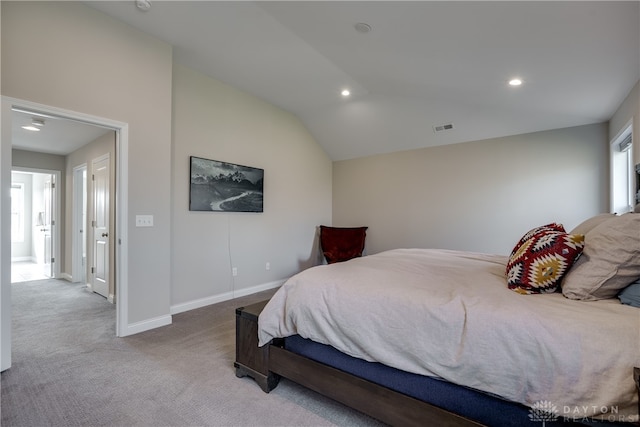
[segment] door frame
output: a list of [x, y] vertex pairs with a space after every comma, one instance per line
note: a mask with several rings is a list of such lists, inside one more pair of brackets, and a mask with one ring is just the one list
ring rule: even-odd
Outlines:
[[129, 127], [128, 123], [6, 96], [1, 97], [0, 177], [0, 343], [0, 372], [11, 367], [11, 322], [12, 316], [11, 289], [10, 208], [10, 195], [12, 160], [12, 107], [17, 107], [111, 129], [116, 132], [116, 150], [115, 161], [116, 185], [114, 198], [115, 204], [115, 224], [113, 225], [115, 250], [115, 271], [114, 277], [118, 302], [116, 306], [116, 336], [125, 336], [129, 334], [127, 329], [128, 321], [128, 175], [129, 153]]
[[60, 265], [61, 255], [60, 225], [62, 220], [61, 217], [61, 192], [59, 187], [61, 180], [61, 172], [54, 170], [23, 167], [12, 167], [11, 171], [19, 172], [23, 172], [48, 175], [53, 175], [56, 187], [54, 192], [55, 200], [53, 201], [54, 205], [53, 213], [55, 223], [52, 229], [51, 237], [53, 241], [52, 250], [52, 257], [56, 260], [53, 264], [53, 274], [52, 278], [56, 279], [61, 277], [61, 269]]
[[71, 278], [73, 282], [78, 282], [83, 281], [87, 284], [87, 265], [82, 263], [83, 253], [83, 240], [85, 245], [87, 244], [87, 223], [82, 221], [84, 214], [86, 219], [86, 203], [88, 198], [86, 192], [87, 191], [86, 174], [88, 173], [87, 164], [85, 163], [73, 167], [72, 180], [73, 195], [72, 202], [72, 237], [73, 241], [72, 246], [72, 269]]

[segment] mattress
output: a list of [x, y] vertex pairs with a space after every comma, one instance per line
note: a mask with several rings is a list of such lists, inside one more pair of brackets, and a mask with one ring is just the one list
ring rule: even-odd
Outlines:
[[[536, 413], [527, 407], [480, 391], [457, 385], [432, 377], [417, 375], [386, 366], [376, 362], [369, 362], [340, 353], [332, 347], [294, 335], [284, 339], [284, 346], [287, 350], [393, 390], [431, 404], [448, 411], [488, 426], [520, 427], [534, 421], [540, 421], [544, 415], [546, 427], [560, 427], [581, 426], [594, 424], [585, 419], [573, 423], [562, 416], [545, 414], [536, 418]], [[600, 426], [613, 427], [623, 427], [627, 423], [615, 422], [596, 423]]]

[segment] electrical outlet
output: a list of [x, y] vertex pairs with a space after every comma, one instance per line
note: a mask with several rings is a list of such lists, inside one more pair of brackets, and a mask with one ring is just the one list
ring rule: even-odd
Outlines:
[[234, 277], [238, 275], [238, 271], [237, 267], [233, 267], [232, 270], [232, 274]]
[[266, 271], [270, 270], [271, 264], [270, 266], [270, 262], [266, 262], [265, 266], [265, 270], [268, 270]]

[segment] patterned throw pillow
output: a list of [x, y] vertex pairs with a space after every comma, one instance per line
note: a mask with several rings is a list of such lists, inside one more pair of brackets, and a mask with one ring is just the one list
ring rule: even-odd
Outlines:
[[524, 294], [550, 293], [556, 291], [562, 278], [582, 252], [584, 245], [584, 235], [578, 234], [569, 234], [565, 232], [552, 229], [543, 229], [531, 235], [523, 242], [518, 244], [510, 256], [507, 266], [507, 282], [509, 289]]
[[547, 224], [542, 226], [536, 227], [530, 230], [526, 233], [521, 238], [515, 246], [511, 254], [512, 255], [519, 249], [522, 244], [537, 234], [544, 231], [554, 231], [565, 232], [564, 225], [560, 224], [554, 222], [554, 223]]

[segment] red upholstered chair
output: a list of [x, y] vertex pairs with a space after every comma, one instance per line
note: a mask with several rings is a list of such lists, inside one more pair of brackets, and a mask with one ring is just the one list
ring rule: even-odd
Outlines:
[[320, 241], [323, 254], [328, 264], [346, 261], [353, 258], [362, 256], [365, 244], [366, 233], [367, 227], [355, 227], [349, 228], [324, 226], [320, 225]]

